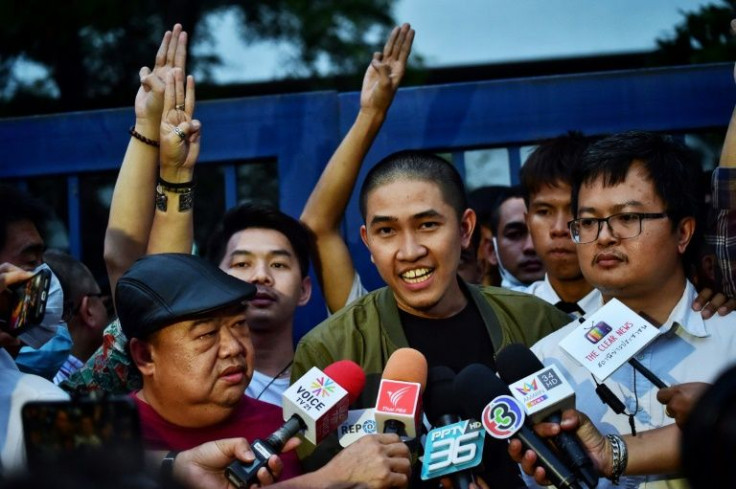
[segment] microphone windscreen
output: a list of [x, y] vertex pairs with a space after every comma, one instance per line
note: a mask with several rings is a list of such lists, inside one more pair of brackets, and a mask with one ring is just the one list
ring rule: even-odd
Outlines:
[[410, 348], [400, 348], [392, 353], [387, 362], [382, 375], [382, 379], [386, 379], [398, 381], [420, 383], [422, 392], [426, 385], [428, 368], [426, 359], [422, 353], [417, 350]]
[[324, 373], [344, 389], [348, 392], [349, 404], [353, 404], [362, 392], [366, 382], [366, 377], [362, 368], [356, 363], [350, 360], [340, 360], [329, 365], [324, 369]]
[[462, 412], [457, 402], [453, 389], [454, 380], [456, 375], [453, 370], [445, 366], [435, 366], [430, 369], [427, 381], [427, 387], [423, 396], [425, 414], [432, 425], [436, 425], [439, 418], [445, 415], [460, 415]]
[[529, 348], [522, 344], [518, 343], [513, 343], [504, 348], [497, 354], [495, 362], [498, 373], [500, 377], [505, 383], [510, 384], [520, 380], [544, 368], [543, 364]]
[[490, 368], [482, 364], [475, 363], [468, 366], [458, 373], [453, 384], [453, 390], [457, 399], [458, 403], [463, 410], [464, 417], [480, 420], [484, 409], [489, 402], [499, 395], [510, 394], [508, 387], [501, 382], [501, 381]]

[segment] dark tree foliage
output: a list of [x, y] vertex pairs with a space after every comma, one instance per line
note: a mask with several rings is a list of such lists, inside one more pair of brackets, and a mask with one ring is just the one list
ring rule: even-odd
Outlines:
[[684, 18], [681, 23], [675, 26], [673, 34], [657, 40], [658, 49], [654, 57], [655, 64], [693, 64], [736, 60], [736, 36], [731, 30], [730, 21], [736, 17], [736, 0], [721, 0], [716, 3], [702, 6], [696, 11], [682, 12]]
[[[314, 75], [318, 61], [327, 60], [341, 72], [348, 73], [363, 69], [376, 45], [368, 45], [366, 35], [371, 32], [374, 43], [382, 43], [388, 30], [394, 23], [391, 13], [392, 0], [252, 0], [236, 2], [217, 0], [74, 0], [55, 2], [44, 0], [0, 0], [0, 18], [4, 22], [0, 34], [0, 89], [8, 86], [12, 66], [19, 59], [36, 61], [49, 69], [51, 79], [40, 85], [53, 88], [57, 96], [53, 96], [38, 86], [23, 86], [10, 101], [0, 104], [0, 116], [90, 109], [130, 105], [138, 83], [138, 69], [144, 65], [151, 65], [163, 32], [179, 21], [190, 34], [190, 46], [198, 40], [211, 38], [214, 33], [206, 32], [205, 15], [228, 7], [242, 11], [242, 34], [246, 40], [267, 39], [288, 41], [296, 47], [299, 57], [293, 61], [293, 74]], [[190, 55], [188, 69], [195, 67], [205, 73], [220, 60], [217, 56], [200, 57]]]

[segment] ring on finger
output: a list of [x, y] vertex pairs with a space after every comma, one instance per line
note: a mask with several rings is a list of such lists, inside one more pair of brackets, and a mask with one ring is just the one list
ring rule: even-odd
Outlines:
[[671, 417], [669, 418], [674, 418], [674, 416], [670, 410], [669, 411], [669, 407], [665, 407], [665, 412], [666, 416]]
[[176, 110], [181, 110], [181, 111], [185, 110], [185, 104], [181, 103], [183, 104], [176, 104], [175, 107]]
[[173, 132], [178, 135], [181, 140], [182, 140], [186, 139], [186, 135], [185, 132], [178, 127], [177, 126], [173, 126]]

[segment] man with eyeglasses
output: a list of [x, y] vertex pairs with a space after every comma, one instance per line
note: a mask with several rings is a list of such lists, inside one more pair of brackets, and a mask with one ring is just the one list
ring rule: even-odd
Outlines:
[[72, 347], [69, 356], [53, 378], [53, 382], [58, 385], [74, 372], [83, 366], [102, 343], [104, 327], [109, 323], [108, 311], [103, 300], [103, 295], [91, 272], [85, 265], [68, 254], [57, 250], [47, 250], [44, 254], [44, 260], [59, 279], [65, 298], [64, 303], [63, 318], [66, 323], [72, 339]]
[[[699, 166], [685, 146], [669, 137], [651, 133], [632, 131], [611, 136], [592, 145], [587, 151], [573, 185], [572, 204], [574, 218], [569, 224], [570, 233], [576, 245], [581, 270], [586, 280], [601, 292], [601, 305], [614, 297], [659, 327], [659, 335], [635, 357], [668, 384], [712, 381], [734, 360], [736, 351], [736, 330], [733, 326], [735, 313], [705, 319], [690, 307], [697, 293], [687, 278], [684, 265], [696, 226], [696, 215], [701, 201], [697, 189]], [[627, 487], [687, 487], [685, 481], [674, 473], [678, 463], [675, 449], [671, 466], [661, 466], [654, 470], [640, 466], [641, 456], [628, 468], [620, 450], [626, 451], [626, 442], [619, 436], [636, 430], [641, 439], [645, 432], [673, 424], [674, 420], [656, 398], [657, 389], [629, 365], [624, 365], [604, 382], [625, 405], [625, 413], [617, 414], [601, 401], [595, 393], [596, 384], [590, 373], [567, 356], [558, 345], [577, 325], [577, 321], [539, 341], [531, 350], [546, 364], [556, 364], [566, 371], [576, 393], [577, 409], [587, 414], [602, 433], [616, 435], [599, 453], [597, 462], [603, 476], [616, 480], [623, 474], [620, 482]], [[674, 450], [673, 446], [656, 446], [651, 452]], [[610, 487], [613, 483], [602, 479], [597, 487]], [[620, 441], [619, 452], [612, 450], [613, 441]], [[658, 475], [636, 475], [654, 472]]]

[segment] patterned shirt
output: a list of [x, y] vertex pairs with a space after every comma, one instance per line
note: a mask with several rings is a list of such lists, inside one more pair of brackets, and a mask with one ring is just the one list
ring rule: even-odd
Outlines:
[[66, 380], [61, 383], [60, 387], [70, 392], [86, 393], [95, 392], [105, 392], [109, 394], [123, 395], [142, 388], [142, 378], [139, 371], [133, 366], [127, 351], [127, 339], [122, 330], [119, 320], [115, 319], [105, 329], [103, 333], [103, 341], [101, 346], [80, 369], [75, 372]]
[[708, 228], [706, 238], [707, 242], [713, 244], [718, 262], [718, 270], [723, 293], [729, 297], [736, 297], [736, 168], [717, 167], [714, 172], [712, 179], [713, 201], [712, 207], [714, 228]]

